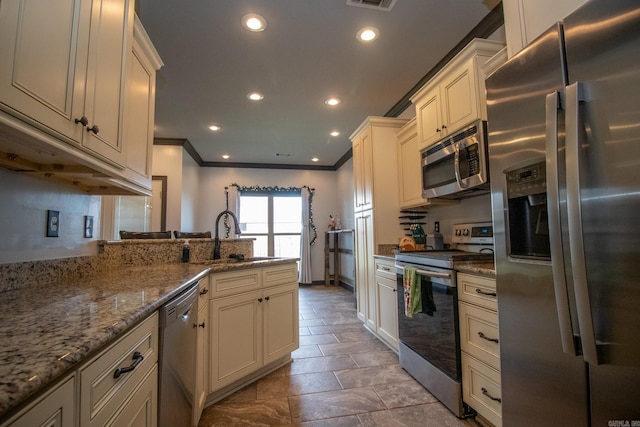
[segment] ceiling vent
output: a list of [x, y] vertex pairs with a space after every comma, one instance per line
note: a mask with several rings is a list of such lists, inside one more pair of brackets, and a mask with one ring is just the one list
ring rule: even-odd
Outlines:
[[388, 11], [392, 9], [395, 4], [397, 0], [347, 0], [347, 5], [367, 8]]

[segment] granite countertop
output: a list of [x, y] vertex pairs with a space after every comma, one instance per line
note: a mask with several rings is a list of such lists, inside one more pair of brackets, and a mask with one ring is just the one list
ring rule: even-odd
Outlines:
[[87, 277], [43, 284], [28, 284], [19, 289], [2, 292], [0, 300], [0, 360], [0, 420], [28, 398], [58, 378], [70, 372], [90, 356], [113, 341], [120, 335], [147, 317], [169, 300], [209, 273], [295, 262], [295, 259], [277, 259], [258, 262], [219, 263], [207, 262], [194, 264], [182, 263], [119, 268]]
[[465, 262], [456, 263], [455, 270], [462, 273], [466, 273], [486, 276], [495, 278], [496, 273], [495, 270], [495, 265], [493, 261], [487, 261], [479, 262], [467, 261]]

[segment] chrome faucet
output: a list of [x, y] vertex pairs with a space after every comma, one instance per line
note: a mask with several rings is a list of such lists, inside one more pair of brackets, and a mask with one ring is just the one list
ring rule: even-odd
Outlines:
[[213, 259], [221, 259], [220, 250], [220, 246], [219, 229], [218, 231], [219, 226], [219, 222], [221, 217], [226, 214], [230, 214], [234, 221], [235, 227], [235, 234], [240, 236], [241, 232], [237, 218], [233, 212], [227, 209], [221, 212], [216, 219], [215, 224], [214, 251], [213, 249]]

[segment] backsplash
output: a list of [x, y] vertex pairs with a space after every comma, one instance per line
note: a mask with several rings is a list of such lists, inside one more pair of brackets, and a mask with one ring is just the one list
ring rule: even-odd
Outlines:
[[[190, 251], [190, 262], [202, 262], [212, 258], [213, 250], [213, 239], [134, 239], [119, 241], [98, 241], [99, 253], [95, 256], [85, 256], [13, 263], [0, 264], [0, 293], [20, 288], [29, 283], [45, 283], [74, 278], [85, 277], [124, 266], [147, 265], [153, 265], [182, 262], [183, 247], [188, 244]], [[242, 254], [246, 257], [253, 257], [253, 239], [221, 239], [221, 259], [228, 258], [230, 254], [235, 253]]]

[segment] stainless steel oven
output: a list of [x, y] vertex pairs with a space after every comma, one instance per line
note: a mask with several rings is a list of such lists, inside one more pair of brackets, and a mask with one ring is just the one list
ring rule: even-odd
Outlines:
[[489, 189], [488, 181], [489, 181], [486, 137], [487, 133], [485, 121], [477, 121], [471, 125], [425, 149], [421, 153], [422, 177], [422, 196], [427, 199], [434, 198], [457, 199], [474, 196], [483, 193], [488, 193]]
[[[455, 266], [457, 262], [474, 261], [489, 261], [494, 259], [491, 242], [492, 229], [490, 223], [462, 224], [454, 226], [454, 234], [460, 230], [456, 240], [468, 251], [452, 250], [413, 252], [397, 252], [396, 263], [398, 306], [399, 352], [400, 365], [455, 414], [461, 418], [474, 414], [473, 410], [464, 405], [462, 399], [460, 338], [459, 333], [457, 284]], [[408, 317], [405, 313], [404, 272], [405, 267], [412, 267], [416, 269], [416, 285], [420, 287], [422, 310]]]

